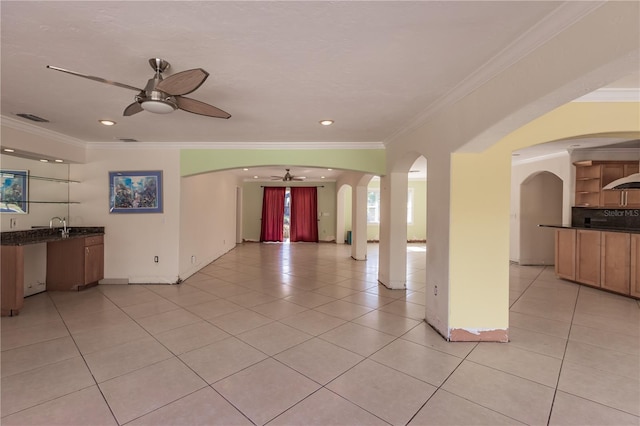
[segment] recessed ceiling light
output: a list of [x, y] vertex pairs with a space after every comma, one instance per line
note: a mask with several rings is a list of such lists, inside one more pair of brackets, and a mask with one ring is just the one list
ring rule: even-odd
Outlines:
[[116, 122], [111, 120], [99, 120], [99, 124], [100, 123], [106, 126], [112, 126], [116, 124]]
[[257, 176], [253, 176], [254, 179], [257, 179], [259, 177]]
[[334, 169], [329, 168], [326, 170], [331, 171]]
[[321, 176], [321, 179], [325, 179], [325, 176]]
[[15, 152], [15, 150], [13, 149], [7, 148], [2, 149], [6, 152]]
[[59, 159], [53, 160], [57, 163], [63, 163], [63, 160]]
[[48, 163], [49, 161], [50, 160], [44, 159], [40, 159], [40, 162]]
[[243, 168], [243, 171], [247, 171], [250, 169], [246, 168]]
[[335, 122], [332, 120], [323, 120], [319, 122], [321, 125], [325, 126], [329, 126], [333, 124]]

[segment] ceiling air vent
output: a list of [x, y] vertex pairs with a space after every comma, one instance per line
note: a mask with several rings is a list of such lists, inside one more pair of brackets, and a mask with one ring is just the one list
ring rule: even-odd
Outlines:
[[18, 113], [17, 116], [36, 122], [43, 122], [47, 123], [50, 121], [48, 120], [35, 115], [27, 113]]
[[138, 140], [131, 138], [118, 138], [119, 141], [124, 142], [139, 142]]

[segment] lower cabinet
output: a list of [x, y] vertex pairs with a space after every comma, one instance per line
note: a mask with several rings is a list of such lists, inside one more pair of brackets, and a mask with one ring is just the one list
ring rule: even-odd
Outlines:
[[83, 238], [75, 238], [47, 243], [47, 289], [52, 291], [79, 290], [95, 284], [104, 277], [104, 247], [103, 236], [91, 236]]
[[630, 260], [631, 262], [630, 250], [631, 234], [614, 232], [601, 232], [601, 247], [600, 251], [601, 259], [601, 277], [600, 282], [602, 288], [616, 292], [625, 294], [629, 294], [630, 288]]
[[593, 286], [599, 287], [601, 278], [601, 257], [600, 246], [601, 232], [589, 230], [577, 230], [576, 237], [576, 276], [575, 280], [581, 283]]
[[555, 240], [556, 249], [555, 258], [555, 272], [558, 277], [629, 296], [640, 298], [640, 234], [620, 232], [613, 232], [583, 229], [556, 229]]
[[631, 247], [630, 274], [630, 295], [635, 297], [640, 298], [640, 234], [631, 234], [631, 239], [630, 243]]
[[555, 236], [555, 272], [558, 277], [574, 281], [576, 278], [576, 229], [556, 229]]

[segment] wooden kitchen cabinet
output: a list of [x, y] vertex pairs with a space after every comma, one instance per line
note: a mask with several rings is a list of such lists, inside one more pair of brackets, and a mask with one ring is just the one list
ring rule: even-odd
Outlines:
[[640, 234], [631, 234], [630, 239], [631, 250], [630, 267], [630, 295], [634, 297], [640, 298]]
[[[616, 180], [638, 172], [639, 164], [637, 161], [595, 161], [587, 160], [574, 163], [576, 170], [575, 193], [575, 206], [580, 207], [635, 207], [635, 204], [621, 205], [621, 200], [626, 200], [625, 196], [617, 195], [608, 192], [611, 190], [602, 190], [603, 187]], [[639, 199], [637, 205], [640, 205]]]
[[610, 190], [603, 190], [601, 193], [601, 207], [618, 208], [636, 208], [640, 207], [640, 189], [612, 189]]
[[80, 238], [74, 238], [47, 243], [47, 290], [80, 290], [96, 284], [100, 279], [104, 278], [104, 248], [103, 235]]
[[555, 236], [555, 272], [558, 277], [570, 280], [575, 280], [576, 250], [576, 230], [572, 229], [556, 229]]
[[629, 295], [630, 291], [630, 266], [631, 258], [630, 254], [631, 234], [616, 232], [601, 232], [601, 246], [600, 250], [601, 260], [601, 273], [600, 286], [604, 289], [624, 294]]
[[1, 278], [1, 291], [0, 295], [1, 311], [1, 316], [11, 316], [18, 315], [23, 306], [24, 296], [24, 253], [23, 246], [14, 245], [10, 246], [2, 245], [0, 254], [2, 262], [2, 267], [0, 268]]
[[600, 288], [601, 270], [601, 258], [600, 254], [601, 236], [601, 232], [597, 231], [578, 229], [576, 232], [576, 272], [575, 281]]

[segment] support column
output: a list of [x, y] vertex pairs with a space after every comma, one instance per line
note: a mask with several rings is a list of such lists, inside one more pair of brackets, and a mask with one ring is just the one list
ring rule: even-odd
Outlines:
[[345, 220], [344, 203], [345, 193], [344, 188], [338, 189], [336, 196], [336, 229], [335, 233], [336, 237], [336, 244], [345, 244]]
[[449, 247], [451, 165], [449, 152], [444, 152], [437, 155], [428, 156], [427, 201], [427, 220], [426, 286], [425, 317], [427, 322], [446, 338], [449, 339], [449, 258], [450, 254]]
[[408, 172], [394, 172], [382, 177], [380, 183], [380, 201], [381, 205], [380, 218], [380, 231], [378, 281], [390, 289], [406, 289], [407, 237], [407, 208]]
[[353, 188], [352, 193], [352, 258], [356, 260], [366, 260], [367, 256], [367, 185], [358, 185]]

